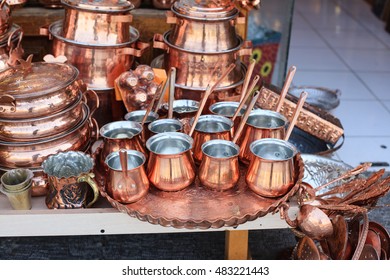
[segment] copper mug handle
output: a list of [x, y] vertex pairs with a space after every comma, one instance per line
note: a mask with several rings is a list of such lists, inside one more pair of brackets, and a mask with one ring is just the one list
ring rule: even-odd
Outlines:
[[162, 34], [155, 34], [153, 37], [153, 48], [156, 48], [168, 51], [169, 48], [164, 41], [163, 36]]
[[0, 112], [6, 112], [8, 109], [11, 113], [16, 111], [16, 101], [14, 97], [8, 94], [1, 94], [0, 97]]
[[149, 43], [141, 42], [137, 42], [135, 47], [133, 48], [123, 48], [118, 50], [117, 53], [119, 55], [133, 55], [131, 56], [141, 57], [144, 53], [150, 46], [150, 44]]
[[93, 102], [93, 103], [90, 109], [90, 116], [94, 116], [93, 115], [98, 108], [99, 108], [100, 104], [100, 100], [97, 94], [94, 90], [88, 89], [90, 90], [86, 90], [83, 94], [83, 98], [85, 103], [88, 104], [88, 100], [92, 100]]
[[94, 173], [87, 173], [89, 174], [85, 174], [79, 177], [78, 176], [77, 183], [86, 182], [91, 188], [93, 190], [93, 194], [94, 196], [92, 201], [86, 205], [86, 208], [88, 208], [92, 206], [97, 200], [99, 197], [99, 190], [96, 183], [94, 179], [95, 175]]

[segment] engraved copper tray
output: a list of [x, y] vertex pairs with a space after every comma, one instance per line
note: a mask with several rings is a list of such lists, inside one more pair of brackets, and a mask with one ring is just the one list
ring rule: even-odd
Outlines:
[[[175, 228], [198, 229], [218, 228], [226, 226], [236, 226], [263, 216], [274, 211], [281, 203], [286, 201], [296, 193], [302, 180], [304, 172], [304, 163], [299, 153], [296, 160], [297, 181], [291, 190], [283, 197], [276, 199], [270, 199], [259, 196], [253, 192], [246, 186], [245, 179], [246, 167], [240, 167], [241, 177], [236, 187], [230, 190], [222, 192], [218, 192], [207, 189], [201, 186], [197, 177], [193, 184], [184, 190], [176, 192], [163, 192], [151, 186], [148, 194], [144, 198], [137, 202], [130, 204], [123, 204], [111, 198], [105, 191], [105, 178], [101, 174], [98, 167], [95, 170], [96, 178], [98, 183], [101, 195], [106, 198], [113, 207], [124, 213], [143, 221], [164, 226], [170, 226]], [[96, 159], [100, 150], [99, 147], [95, 153]]]

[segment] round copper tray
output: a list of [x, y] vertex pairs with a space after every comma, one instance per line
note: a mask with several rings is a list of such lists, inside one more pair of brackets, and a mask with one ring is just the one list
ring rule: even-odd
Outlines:
[[[101, 195], [107, 199], [113, 207], [131, 216], [150, 223], [165, 226], [171, 226], [175, 228], [197, 229], [219, 228], [225, 226], [236, 226], [263, 216], [273, 211], [282, 203], [296, 193], [302, 180], [304, 171], [304, 165], [301, 157], [298, 153], [296, 163], [297, 181], [291, 190], [283, 197], [276, 199], [265, 198], [257, 195], [246, 186], [245, 179], [246, 167], [241, 167], [241, 177], [236, 187], [230, 190], [222, 192], [218, 192], [207, 189], [201, 186], [197, 177], [195, 181], [191, 186], [181, 191], [175, 192], [164, 192], [151, 187], [148, 194], [144, 198], [137, 202], [130, 204], [123, 204], [111, 198], [105, 191], [105, 178], [99, 172], [98, 168], [94, 168]], [[98, 158], [99, 148], [95, 153], [95, 158]]]

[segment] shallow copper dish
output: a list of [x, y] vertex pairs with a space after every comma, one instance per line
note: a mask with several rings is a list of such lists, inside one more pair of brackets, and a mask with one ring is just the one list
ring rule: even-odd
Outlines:
[[[198, 177], [195, 182], [185, 189], [177, 192], [162, 192], [151, 186], [148, 194], [144, 198], [137, 202], [130, 205], [125, 205], [118, 202], [111, 198], [105, 191], [105, 179], [97, 173], [97, 181], [100, 186], [101, 195], [106, 198], [114, 208], [140, 220], [164, 226], [169, 226], [177, 228], [198, 229], [218, 228], [226, 226], [236, 226], [263, 216], [275, 210], [278, 206], [296, 193], [303, 176], [303, 162], [299, 154], [297, 157], [297, 181], [294, 187], [284, 196], [278, 199], [268, 199], [257, 195], [247, 187], [244, 181], [246, 169], [241, 166], [240, 171], [242, 176], [237, 185], [233, 189], [222, 192], [213, 191], [201, 186]], [[99, 147], [94, 153], [99, 153]]]

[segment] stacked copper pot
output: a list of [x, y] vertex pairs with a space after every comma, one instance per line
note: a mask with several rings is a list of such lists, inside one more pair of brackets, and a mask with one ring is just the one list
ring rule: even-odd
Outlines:
[[36, 172], [36, 184], [44, 189], [35, 189], [35, 194], [42, 194], [45, 190], [45, 180], [38, 177], [42, 175], [40, 166], [47, 156], [63, 151], [75, 150], [87, 151], [98, 132], [97, 123], [91, 117], [91, 112], [97, 108], [89, 108], [85, 103], [87, 95], [94, 98], [96, 106], [98, 105], [97, 97], [90, 91], [83, 94], [83, 85], [80, 79], [78, 70], [73, 66], [61, 63], [48, 63], [40, 62], [32, 64], [28, 61], [21, 61], [17, 68], [10, 68], [0, 73], [0, 170], [5, 171], [16, 168], [28, 168]]
[[[69, 63], [73, 65], [80, 71], [80, 77], [86, 84], [89, 89], [93, 89], [97, 91], [102, 102], [101, 107], [105, 108], [110, 104], [114, 97], [114, 80], [122, 73], [130, 69], [134, 61], [135, 56], [139, 57], [149, 45], [138, 42], [139, 34], [137, 30], [130, 26], [132, 19], [130, 12], [133, 8], [132, 4], [125, 0], [61, 0], [65, 10], [65, 18], [50, 25], [49, 32], [53, 40], [53, 56], [65, 55]], [[101, 111], [99, 115], [104, 115], [108, 112]]]
[[12, 24], [11, 11], [10, 7], [7, 3], [7, 0], [1, 0], [0, 3], [0, 71], [4, 70], [17, 63], [17, 59], [21, 58], [23, 54], [23, 50], [21, 46], [21, 41], [23, 34], [22, 30], [17, 24]]
[[164, 58], [165, 69], [167, 70], [174, 66], [177, 70], [175, 98], [199, 100], [207, 85], [215, 79], [232, 63], [236, 64], [235, 69], [224, 79], [216, 90], [216, 100], [223, 100], [230, 96], [235, 94], [243, 82], [245, 74], [245, 68], [241, 61], [241, 55], [251, 55], [251, 42], [246, 42], [237, 34], [235, 26], [238, 22], [243, 22], [243, 18], [239, 17], [239, 12], [232, 0], [219, 1], [217, 6], [214, 1], [206, 0], [199, 1], [191, 0], [179, 0], [173, 4], [171, 10], [167, 14], [167, 22], [173, 24], [173, 28], [162, 35], [156, 34], [154, 40], [154, 47], [166, 50]]

